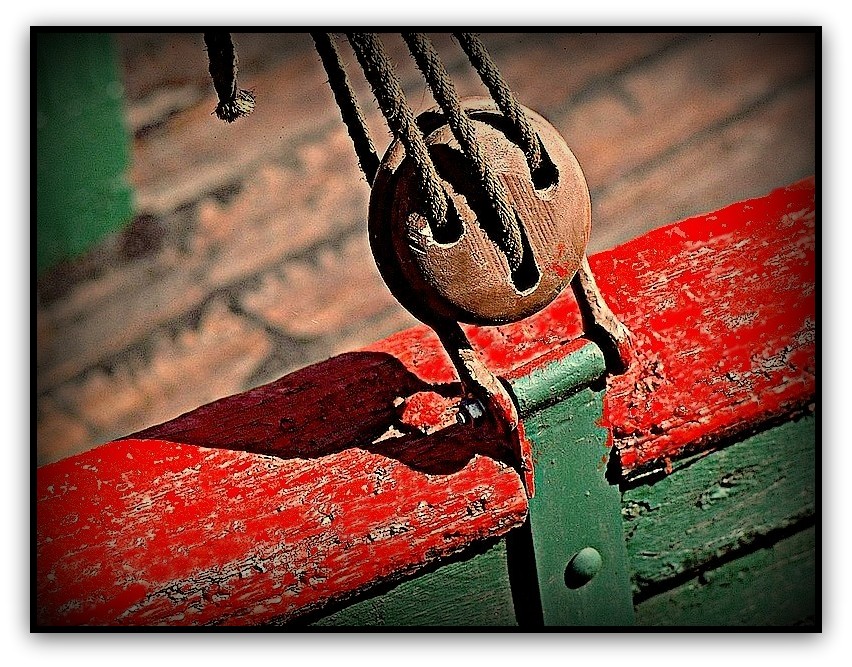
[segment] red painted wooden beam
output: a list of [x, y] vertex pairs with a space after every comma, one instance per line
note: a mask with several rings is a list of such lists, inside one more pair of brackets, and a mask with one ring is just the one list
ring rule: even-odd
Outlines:
[[815, 223], [814, 180], [808, 179], [763, 198], [747, 201], [657, 231], [595, 257], [592, 264], [598, 281], [615, 311], [621, 313], [635, 337], [636, 361], [625, 375], [612, 379], [604, 402], [626, 476], [691, 451], [698, 451], [768, 421], [788, 418], [792, 413], [808, 409], [815, 396]]
[[[462, 428], [453, 423], [452, 408], [460, 389], [432, 331], [419, 326], [358, 351], [301, 370], [268, 385], [214, 403], [131, 437], [40, 468], [37, 474], [37, 619], [40, 624], [246, 624], [291, 617], [409, 572], [486, 537], [503, 534], [525, 520], [526, 501], [520, 480], [500, 439], [484, 427]], [[658, 230], [590, 260], [606, 299], [634, 333], [636, 357], [627, 373], [609, 379], [604, 412], [627, 478], [665, 465], [671, 459], [809, 408], [815, 397], [814, 180], [808, 179], [787, 188]], [[561, 358], [581, 345], [578, 313], [569, 293], [541, 313], [516, 325], [467, 331], [493, 371], [512, 379]]]

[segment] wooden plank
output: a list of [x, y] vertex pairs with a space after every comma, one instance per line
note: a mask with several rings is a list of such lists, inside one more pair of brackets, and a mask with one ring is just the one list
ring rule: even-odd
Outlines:
[[[632, 563], [645, 586], [637, 586], [636, 624], [671, 626], [751, 626], [813, 624], [815, 615], [815, 566], [817, 559], [813, 527], [766, 545], [766, 539], [810, 520], [814, 512], [813, 417], [799, 422], [770, 430], [701, 459], [685, 463], [658, 487], [641, 486], [625, 493], [623, 510]], [[316, 625], [488, 625], [499, 617], [501, 626], [511, 612], [511, 589], [505, 564], [505, 547], [502, 541], [484, 555], [451, 564], [405, 582], [385, 593], [375, 594], [320, 619]], [[616, 603], [617, 595], [595, 596], [584, 586], [585, 600], [572, 611], [580, 621], [608, 620], [600, 624], [613, 625], [610, 610]], [[567, 501], [576, 519], [570, 527], [552, 526], [553, 533], [570, 540], [586, 531], [586, 517], [600, 515], [575, 498]], [[560, 439], [549, 426], [538, 430], [541, 420], [560, 421], [583, 410], [544, 410], [528, 421], [529, 435]], [[543, 598], [564, 588], [559, 580], [542, 589]], [[655, 557], [648, 544], [662, 545]]]
[[452, 562], [404, 581], [386, 592], [368, 597], [311, 623], [319, 627], [334, 626], [517, 626], [512, 598], [507, 561], [506, 541], [502, 539], [482, 553]]
[[730, 558], [733, 553], [771, 539], [778, 532], [814, 518], [815, 509], [815, 418], [810, 416], [762, 432], [710, 455], [685, 462], [669, 476], [649, 486], [642, 486], [626, 491], [623, 496], [623, 516], [635, 594], [642, 598], [686, 575], [698, 573], [720, 559]]
[[[135, 436], [38, 469], [38, 619], [40, 623], [257, 623], [294, 616], [395, 577], [401, 577], [481, 540], [502, 535], [525, 520], [526, 498], [503, 442], [485, 422], [467, 430], [454, 423], [453, 406], [461, 393], [449, 363], [429, 329], [419, 327], [366, 348], [299, 371], [263, 387], [215, 402]], [[591, 260], [603, 291], [635, 335], [636, 359], [627, 374], [608, 379], [603, 425], [612, 427], [625, 474], [640, 473], [699, 447], [711, 447], [767, 421], [787, 419], [814, 399], [814, 340], [813, 289], [814, 183], [810, 178], [789, 188], [660, 230]], [[528, 376], [554, 386], [548, 368], [583, 350], [576, 307], [567, 293], [541, 313], [513, 326], [468, 330], [490, 368], [519, 384]]]
[[814, 180], [807, 179], [763, 198], [750, 200], [663, 229], [620, 246], [618, 250], [597, 255], [591, 265], [611, 305], [634, 335], [636, 359], [627, 372], [608, 383], [606, 420], [611, 426], [626, 477], [633, 478], [650, 469], [664, 470], [671, 458], [707, 448], [765, 422], [782, 419], [805, 409], [815, 396], [815, 229]]
[[[660, 486], [640, 486], [624, 493], [623, 510], [632, 566], [643, 580], [634, 590], [637, 594], [636, 625], [791, 625], [814, 620], [816, 546], [812, 528], [755, 550], [755, 545], [811, 519], [814, 513], [813, 417], [797, 423], [775, 428], [703, 458], [682, 463]], [[488, 625], [495, 616], [510, 613], [511, 588], [505, 568], [505, 547], [501, 542], [484, 556], [456, 562], [403, 583], [383, 593], [375, 594], [320, 619], [317, 625]], [[583, 413], [577, 394], [569, 398], [569, 409], [544, 409], [527, 421], [528, 436], [566, 441], [551, 424]], [[566, 490], [556, 490], [564, 496], [575, 518], [568, 526], [551, 526], [553, 535], [570, 540], [587, 531], [586, 517], [602, 515], [577, 498], [569, 499], [573, 481]], [[611, 594], [596, 598], [583, 588], [584, 604], [576, 606], [577, 621], [607, 618], [603, 625], [613, 625], [608, 611], [619, 596]], [[556, 594], [562, 583], [554, 580], [542, 590], [542, 597]], [[652, 593], [674, 581], [683, 582], [660, 593]], [[655, 557], [648, 544], [663, 545]], [[673, 559], [690, 567], [672, 566]], [[591, 527], [593, 532], [605, 528], [597, 524]], [[543, 456], [544, 466], [554, 462]], [[573, 550], [565, 545], [565, 555]]]
[[72, 459], [56, 474], [39, 474], [37, 490], [37, 621], [39, 625], [148, 625], [259, 624], [305, 612], [338, 596], [403, 575], [477, 541], [500, 535], [522, 522], [527, 508], [519, 480], [513, 469], [478, 454], [457, 472], [432, 477], [391, 458], [352, 447], [334, 456], [287, 459], [159, 441], [134, 439], [115, 442]]
[[788, 538], [716, 568], [710, 569], [680, 586], [643, 602], [636, 607], [637, 623], [642, 625], [675, 627], [690, 626], [813, 626], [818, 612], [816, 601], [816, 586], [815, 528], [808, 528]]

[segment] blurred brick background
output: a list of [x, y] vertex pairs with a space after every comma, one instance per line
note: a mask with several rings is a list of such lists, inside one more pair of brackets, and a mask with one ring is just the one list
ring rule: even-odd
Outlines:
[[[78, 259], [43, 275], [37, 286], [37, 463], [50, 462], [171, 418], [214, 399], [266, 383], [297, 368], [368, 343], [416, 323], [389, 295], [372, 261], [365, 231], [369, 192], [308, 34], [233, 34], [240, 61], [240, 85], [256, 92], [256, 113], [229, 126], [211, 116], [215, 102], [201, 34], [116, 34], [123, 69], [127, 126], [132, 139], [132, 164], [128, 177], [136, 193], [137, 216], [129, 227]], [[561, 131], [585, 170], [592, 194], [593, 226], [590, 253], [614, 246], [649, 229], [765, 192], [815, 172], [816, 41], [813, 34], [520, 34], [483, 34], [483, 40], [521, 102], [541, 113]], [[434, 104], [398, 36], [383, 36], [397, 65], [411, 105], [418, 112]], [[486, 94], [449, 35], [434, 34], [433, 39], [463, 95]], [[381, 155], [390, 138], [345, 41], [339, 43]]]

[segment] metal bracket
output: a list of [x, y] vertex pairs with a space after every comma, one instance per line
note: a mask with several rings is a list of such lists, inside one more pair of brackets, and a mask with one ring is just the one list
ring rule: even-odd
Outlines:
[[604, 348], [610, 372], [619, 374], [625, 371], [629, 364], [632, 346], [629, 331], [609, 307], [597, 285], [586, 255], [584, 255], [580, 267], [570, 283], [581, 314], [584, 333], [587, 337], [598, 342]]
[[[531, 499], [535, 493], [535, 484], [531, 443], [526, 437], [523, 423], [519, 419], [518, 411], [512, 398], [504, 385], [487, 367], [473, 348], [458, 322], [444, 319], [437, 319], [429, 323], [438, 336], [444, 348], [452, 362], [467, 393], [474, 403], [463, 402], [460, 407], [459, 420], [463, 422], [474, 417], [477, 412], [483, 412], [495, 421], [507, 440], [520, 465], [527, 496]], [[482, 406], [482, 411], [477, 408], [476, 401]]]
[[[455, 368], [469, 398], [459, 406], [459, 421], [463, 424], [485, 412], [494, 420], [504, 433], [520, 465], [527, 496], [532, 499], [535, 494], [536, 479], [532, 446], [526, 435], [514, 402], [502, 383], [486, 366], [471, 345], [457, 321], [435, 317], [428, 323], [436, 333]], [[631, 353], [630, 332], [608, 306], [595, 281], [586, 255], [584, 255], [580, 267], [570, 283], [582, 316], [584, 333], [590, 340], [597, 341], [606, 352], [609, 370], [621, 374], [628, 366]]]
[[601, 348], [591, 342], [562, 359], [511, 383], [529, 435], [535, 462], [535, 482], [538, 492], [529, 502], [529, 531], [538, 587], [543, 624], [551, 626], [621, 626], [633, 623], [633, 606], [629, 566], [621, 515], [620, 489], [607, 480], [611, 442], [607, 430], [599, 425], [602, 417], [604, 389], [601, 382], [608, 369]]
[[[433, 325], [469, 396], [460, 407], [459, 420], [465, 422], [485, 413], [502, 427], [520, 462], [529, 501], [528, 529], [523, 540], [515, 540], [513, 548], [532, 552], [541, 617], [535, 620], [554, 626], [596, 625], [617, 626], [633, 624], [633, 607], [628, 562], [622, 525], [620, 489], [607, 480], [611, 442], [608, 431], [600, 425], [603, 409], [603, 381], [608, 369], [604, 351], [591, 340], [563, 358], [511, 382], [512, 399], [508, 389], [483, 363], [457, 322], [443, 320]], [[620, 323], [615, 317], [601, 324], [595, 316], [594, 322], [617, 336]], [[602, 298], [590, 312], [599, 316], [601, 307], [609, 312]], [[625, 336], [617, 350], [628, 349]]]

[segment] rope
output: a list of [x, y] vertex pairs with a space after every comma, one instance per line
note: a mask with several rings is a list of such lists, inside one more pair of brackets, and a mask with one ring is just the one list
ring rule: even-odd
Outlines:
[[237, 61], [230, 33], [226, 32], [205, 32], [203, 36], [208, 53], [209, 63], [209, 69], [219, 101], [214, 111], [217, 117], [229, 123], [249, 114], [255, 109], [255, 98], [250, 91], [238, 89], [237, 84]]
[[380, 162], [372, 141], [361, 109], [350, 84], [338, 50], [329, 33], [310, 33], [329, 79], [329, 83], [343, 119], [353, 143], [358, 160], [369, 184], [373, 183]]
[[428, 208], [427, 217], [435, 235], [447, 228], [448, 199], [428, 152], [424, 137], [416, 123], [413, 112], [407, 103], [400, 81], [377, 36], [372, 33], [347, 33], [347, 37], [371, 87], [381, 110], [394, 136], [402, 142], [407, 154], [413, 161], [422, 197]]
[[513, 92], [506, 83], [492, 59], [479, 39], [475, 34], [458, 32], [453, 34], [503, 114], [512, 124], [516, 130], [518, 141], [527, 159], [531, 173], [536, 171], [542, 164], [540, 140]]
[[423, 33], [402, 33], [404, 38], [419, 68], [422, 72], [436, 100], [446, 116], [453, 134], [465, 154], [471, 161], [489, 202], [493, 203], [497, 217], [497, 228], [493, 229], [485, 219], [479, 221], [486, 233], [506, 255], [510, 268], [514, 272], [520, 267], [523, 257], [523, 248], [520, 229], [515, 213], [509, 201], [502, 183], [489, 167], [478, 141], [473, 123], [463, 109], [454, 85], [429, 39]]

